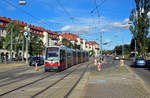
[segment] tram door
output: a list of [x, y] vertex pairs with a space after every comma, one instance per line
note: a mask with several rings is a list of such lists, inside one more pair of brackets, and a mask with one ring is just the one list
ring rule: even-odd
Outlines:
[[66, 55], [65, 50], [60, 50], [60, 64], [63, 68], [64, 70], [66, 67]]

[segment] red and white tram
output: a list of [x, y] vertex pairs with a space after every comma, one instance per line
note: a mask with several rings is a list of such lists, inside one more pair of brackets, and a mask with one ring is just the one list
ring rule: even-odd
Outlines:
[[58, 71], [63, 70], [72, 66], [76, 64], [77, 64], [88, 61], [89, 55], [87, 51], [80, 50], [68, 48], [64, 46], [49, 46], [45, 48], [45, 58], [44, 62], [45, 66], [45, 71], [49, 71], [54, 70]]

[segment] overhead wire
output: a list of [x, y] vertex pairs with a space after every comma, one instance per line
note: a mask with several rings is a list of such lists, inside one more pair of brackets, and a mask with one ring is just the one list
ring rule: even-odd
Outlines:
[[[23, 13], [37, 20], [42, 20], [40, 18], [35, 16], [24, 10], [18, 7], [7, 0], [2, 0], [5, 2], [15, 8], [19, 10]], [[46, 26], [52, 27], [52, 25], [51, 25], [46, 22], [42, 22], [41, 24], [48, 25]], [[54, 22], [54, 23], [59, 24], [61, 23]]]
[[61, 8], [62, 8], [65, 13], [71, 20], [73, 23], [74, 17], [72, 16], [71, 15], [60, 2], [61, 1], [57, 0], [56, 1]]

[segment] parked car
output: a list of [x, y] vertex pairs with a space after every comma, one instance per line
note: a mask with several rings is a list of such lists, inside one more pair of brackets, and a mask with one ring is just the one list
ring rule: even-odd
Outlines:
[[115, 56], [114, 59], [115, 60], [119, 60], [120, 59], [119, 56]]
[[31, 66], [35, 66], [36, 62], [38, 66], [43, 65], [44, 65], [44, 61], [43, 57], [31, 57], [29, 64]]
[[142, 57], [139, 57], [135, 58], [134, 62], [134, 66], [137, 67], [146, 67], [146, 60]]

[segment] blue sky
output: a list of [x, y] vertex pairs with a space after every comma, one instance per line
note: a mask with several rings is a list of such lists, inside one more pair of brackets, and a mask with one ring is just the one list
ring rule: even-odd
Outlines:
[[[134, 0], [26, 0], [27, 4], [24, 6], [19, 5], [18, 2], [20, 0], [1, 0], [0, 7], [0, 16], [3, 16], [8, 17], [14, 20], [18, 19], [19, 20], [32, 24], [43, 27], [50, 30], [55, 31], [69, 32], [77, 34], [82, 38], [87, 40], [88, 41], [95, 41], [100, 42], [100, 32], [103, 32], [103, 42], [111, 42], [107, 45], [103, 46], [103, 49], [113, 49], [115, 45], [125, 44], [129, 44], [131, 40], [132, 36], [130, 31], [128, 29], [129, 25], [128, 23], [131, 10], [134, 6]], [[98, 14], [96, 9], [92, 14], [90, 13], [96, 6], [96, 4], [102, 6], [99, 6], [98, 11], [100, 15], [98, 18]], [[104, 1], [103, 5], [101, 3]]]

